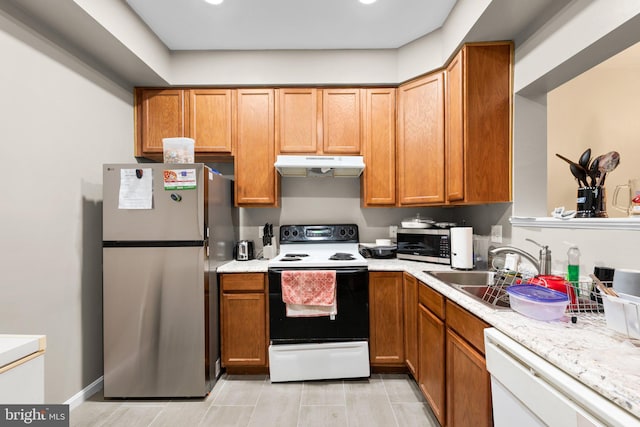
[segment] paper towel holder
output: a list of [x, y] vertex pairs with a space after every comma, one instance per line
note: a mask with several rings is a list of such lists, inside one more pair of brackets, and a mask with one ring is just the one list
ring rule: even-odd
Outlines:
[[463, 226], [459, 227], [451, 227], [450, 232], [451, 268], [461, 270], [472, 270], [474, 266], [473, 239], [473, 227], [467, 226]]

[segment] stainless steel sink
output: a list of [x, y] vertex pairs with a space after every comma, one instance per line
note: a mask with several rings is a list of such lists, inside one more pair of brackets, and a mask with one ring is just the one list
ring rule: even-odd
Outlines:
[[493, 271], [425, 271], [425, 272], [455, 288], [488, 307], [501, 310], [510, 310], [508, 295], [502, 288], [494, 286], [495, 274]]
[[454, 284], [464, 286], [470, 285], [474, 286], [481, 285], [490, 285], [494, 283], [495, 272], [491, 271], [424, 271], [427, 273], [447, 283], [452, 285]]

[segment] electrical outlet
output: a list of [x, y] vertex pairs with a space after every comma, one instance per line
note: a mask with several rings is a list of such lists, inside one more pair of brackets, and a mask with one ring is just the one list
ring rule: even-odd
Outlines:
[[263, 226], [259, 226], [258, 229], [259, 229], [258, 234], [258, 238], [262, 238], [264, 235], [264, 228]]
[[491, 228], [491, 242], [498, 243], [502, 243], [502, 225], [492, 225]]
[[397, 236], [397, 228], [399, 228], [395, 225], [390, 225], [389, 228], [389, 237], [392, 238], [396, 238]]

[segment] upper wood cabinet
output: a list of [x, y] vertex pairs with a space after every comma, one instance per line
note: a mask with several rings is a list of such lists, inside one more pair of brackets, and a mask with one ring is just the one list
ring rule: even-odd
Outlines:
[[511, 196], [512, 68], [512, 43], [506, 42], [465, 45], [446, 68], [446, 148], [447, 199], [450, 203], [467, 204], [511, 201]]
[[398, 89], [397, 167], [398, 183], [398, 205], [403, 206], [419, 206], [445, 203], [444, 166], [444, 72], [439, 71], [402, 85]]
[[274, 165], [275, 161], [274, 110], [274, 89], [237, 89], [237, 118], [234, 165], [235, 173], [235, 202], [237, 206], [276, 207], [279, 202], [279, 176], [276, 172]]
[[319, 120], [318, 115], [321, 110], [321, 104], [322, 96], [318, 94], [319, 90], [315, 88], [285, 88], [277, 90], [276, 119], [277, 117], [276, 135], [278, 152], [282, 154], [303, 153], [316, 153], [319, 149], [318, 144]]
[[366, 166], [361, 178], [362, 194], [362, 203], [364, 207], [387, 206], [394, 206], [396, 202], [396, 152], [395, 148], [396, 132], [396, 88], [377, 88], [375, 89], [363, 89], [363, 148], [362, 152]]
[[341, 88], [331, 89], [309, 88], [283, 88], [277, 90], [277, 126], [276, 130], [277, 148], [279, 154], [360, 154], [361, 148], [362, 131], [361, 90], [357, 88], [349, 89]]
[[323, 89], [322, 94], [322, 130], [323, 152], [327, 154], [359, 154], [361, 149], [361, 139], [362, 135], [361, 122], [361, 89]]
[[403, 333], [403, 272], [370, 272], [369, 277], [369, 300], [370, 322], [370, 365], [397, 366], [404, 366], [405, 360], [404, 356]]
[[189, 137], [189, 98], [183, 89], [135, 89], [135, 103], [136, 137], [135, 156], [148, 156], [161, 160], [163, 156], [163, 138], [178, 137]]
[[135, 155], [158, 160], [163, 159], [163, 138], [180, 137], [189, 137], [195, 140], [196, 161], [223, 156], [230, 156], [233, 152], [233, 122], [235, 90], [211, 89], [145, 89], [139, 88], [135, 90], [136, 100], [136, 143]]
[[199, 153], [225, 153], [230, 155], [232, 151], [233, 126], [233, 116], [235, 108], [235, 91], [222, 89], [190, 89], [188, 92], [190, 100], [190, 137], [195, 140], [195, 150]]

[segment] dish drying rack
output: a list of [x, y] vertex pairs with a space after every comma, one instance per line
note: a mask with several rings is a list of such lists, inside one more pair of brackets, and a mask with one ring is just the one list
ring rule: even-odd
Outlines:
[[[602, 299], [602, 295], [592, 280], [581, 280], [577, 282], [572, 282], [566, 281], [564, 291], [570, 300], [565, 313], [572, 321], [576, 321], [577, 317], [594, 316], [603, 316], [604, 310]], [[499, 305], [500, 301], [504, 304], [509, 304], [509, 294], [505, 291], [508, 286], [519, 284], [529, 284], [536, 274], [530, 270], [522, 269], [518, 271], [509, 270], [504, 268], [499, 268], [495, 270], [493, 282], [488, 285], [485, 291], [482, 299], [488, 303], [494, 305]], [[602, 282], [605, 286], [610, 287], [612, 282]], [[538, 278], [543, 284], [547, 281], [542, 278]], [[559, 290], [551, 286], [549, 286], [550, 289]], [[531, 283], [534, 286], [539, 284]]]

